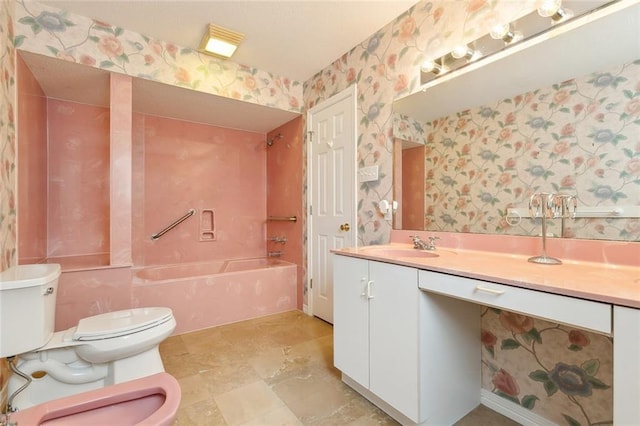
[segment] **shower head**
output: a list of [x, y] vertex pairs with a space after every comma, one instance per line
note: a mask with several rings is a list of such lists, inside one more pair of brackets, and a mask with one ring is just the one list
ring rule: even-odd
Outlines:
[[281, 133], [278, 133], [278, 134], [271, 138], [272, 139], [267, 139], [267, 144], [268, 146], [272, 146], [274, 144], [275, 140], [283, 138]]

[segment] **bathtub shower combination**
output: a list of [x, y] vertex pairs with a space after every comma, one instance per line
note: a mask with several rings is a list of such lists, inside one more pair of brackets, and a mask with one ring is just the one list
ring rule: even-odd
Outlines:
[[176, 334], [295, 309], [297, 300], [297, 265], [273, 258], [252, 258], [175, 264], [140, 268], [134, 271], [133, 282], [133, 300], [144, 300], [145, 304], [171, 307], [177, 322]]

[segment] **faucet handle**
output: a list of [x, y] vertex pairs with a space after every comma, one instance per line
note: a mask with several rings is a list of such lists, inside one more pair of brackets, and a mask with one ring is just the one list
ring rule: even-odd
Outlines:
[[434, 236], [428, 236], [429, 243], [428, 244], [428, 248], [432, 250], [433, 250], [437, 247], [435, 245], [435, 241], [440, 239], [440, 237]]
[[420, 237], [416, 235], [412, 236], [410, 236], [411, 239], [415, 249], [421, 249], [423, 248], [425, 244], [424, 241], [422, 241]]

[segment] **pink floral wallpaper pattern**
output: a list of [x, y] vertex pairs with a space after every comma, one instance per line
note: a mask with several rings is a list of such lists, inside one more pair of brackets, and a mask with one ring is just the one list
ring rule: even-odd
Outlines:
[[16, 203], [16, 181], [17, 173], [15, 169], [15, 162], [17, 149], [15, 135], [15, 50], [12, 42], [14, 33], [13, 21], [14, 9], [14, 2], [2, 1], [0, 7], [0, 158], [0, 271], [4, 270], [16, 263], [16, 224], [17, 220]]
[[34, 2], [19, 0], [16, 4], [16, 31], [15, 44], [17, 48], [90, 66], [120, 73], [257, 104], [297, 112], [301, 112], [302, 87], [299, 82], [230, 61], [221, 61], [187, 47], [181, 47], [169, 42], [154, 39], [122, 28], [81, 16], [68, 13], [59, 9]]
[[484, 308], [482, 315], [482, 329], [481, 338], [483, 349], [482, 372], [483, 387], [555, 423], [574, 426], [580, 425], [613, 424], [613, 389], [612, 338], [498, 309]]
[[304, 106], [310, 108], [353, 84], [358, 86], [358, 130], [357, 153], [358, 166], [378, 165], [381, 177], [379, 181], [360, 184], [358, 198], [358, 243], [363, 245], [384, 243], [388, 241], [391, 228], [391, 221], [384, 220], [377, 207], [379, 200], [392, 198], [393, 140], [393, 118], [392, 103], [395, 98], [410, 94], [418, 88], [420, 79], [419, 65], [427, 57], [438, 57], [464, 41], [471, 41], [488, 32], [492, 22], [511, 21], [535, 9], [537, 2], [530, 0], [517, 2], [501, 0], [494, 1], [478, 0], [454, 2], [442, 0], [438, 1], [420, 1], [412, 8], [375, 33], [304, 83]]

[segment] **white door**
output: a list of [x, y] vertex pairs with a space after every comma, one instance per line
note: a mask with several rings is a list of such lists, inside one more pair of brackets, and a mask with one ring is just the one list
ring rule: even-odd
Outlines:
[[311, 278], [310, 307], [311, 314], [331, 323], [333, 322], [333, 277], [330, 249], [353, 246], [356, 240], [356, 176], [355, 172], [356, 126], [356, 87], [354, 85], [309, 110], [307, 120], [309, 132], [308, 136], [309, 158], [308, 174], [310, 219], [309, 224], [309, 277]]

